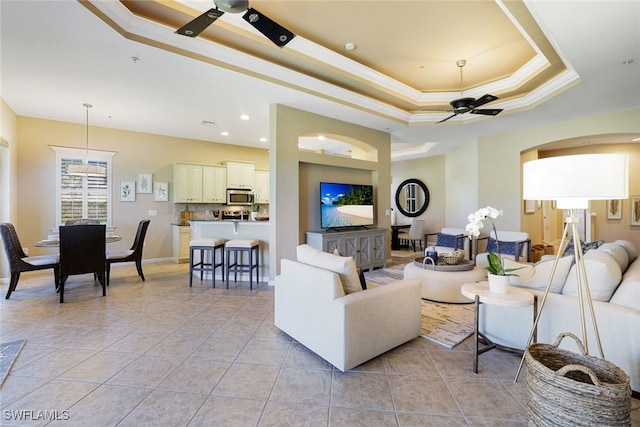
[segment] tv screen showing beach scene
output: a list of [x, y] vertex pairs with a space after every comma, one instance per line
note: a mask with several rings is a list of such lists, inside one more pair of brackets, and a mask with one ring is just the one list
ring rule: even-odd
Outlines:
[[369, 226], [374, 224], [374, 219], [373, 186], [371, 185], [320, 182], [321, 228], [325, 229], [330, 228]]

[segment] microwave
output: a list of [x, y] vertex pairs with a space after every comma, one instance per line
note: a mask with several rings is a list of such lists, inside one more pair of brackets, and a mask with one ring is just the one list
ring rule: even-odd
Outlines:
[[232, 205], [249, 206], [253, 204], [253, 198], [254, 196], [252, 190], [247, 188], [228, 188], [226, 192], [226, 205]]

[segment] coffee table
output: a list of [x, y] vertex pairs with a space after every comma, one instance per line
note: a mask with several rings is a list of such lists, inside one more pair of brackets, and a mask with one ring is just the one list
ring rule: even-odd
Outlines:
[[[421, 283], [421, 298], [438, 302], [455, 303], [469, 303], [473, 301], [462, 295], [460, 290], [462, 285], [466, 283], [486, 280], [486, 274], [485, 270], [474, 267], [471, 261], [464, 260], [465, 265], [461, 265], [459, 269], [455, 269], [456, 266], [437, 266], [434, 268], [429, 265], [424, 267], [416, 262], [408, 263], [404, 270], [404, 279], [419, 279]], [[471, 265], [466, 266], [466, 263], [471, 263]]]
[[[506, 351], [516, 352], [522, 354], [521, 350], [495, 344], [479, 331], [479, 304], [481, 303], [512, 307], [519, 307], [528, 306], [533, 304], [533, 314], [534, 322], [537, 315], [537, 296], [525, 290], [511, 286], [507, 286], [507, 292], [503, 294], [494, 293], [490, 292], [488, 282], [484, 282], [463, 284], [461, 288], [461, 293], [468, 298], [473, 299], [475, 303], [474, 328], [474, 373], [477, 374], [478, 370], [478, 355], [495, 348], [499, 348]], [[534, 331], [533, 343], [537, 341], [536, 331]], [[485, 346], [479, 349], [479, 343], [481, 343]]]

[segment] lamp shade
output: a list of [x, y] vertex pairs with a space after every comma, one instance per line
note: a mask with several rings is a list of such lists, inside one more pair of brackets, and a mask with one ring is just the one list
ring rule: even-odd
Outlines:
[[524, 163], [523, 168], [523, 200], [557, 200], [561, 208], [585, 208], [584, 204], [589, 200], [618, 199], [628, 198], [628, 156], [621, 154], [592, 154], [561, 156], [535, 160]]

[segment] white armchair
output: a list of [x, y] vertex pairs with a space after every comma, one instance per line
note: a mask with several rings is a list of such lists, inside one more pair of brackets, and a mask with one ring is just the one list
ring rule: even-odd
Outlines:
[[281, 273], [275, 280], [274, 325], [343, 372], [346, 371], [420, 335], [421, 317], [421, 291], [420, 282], [416, 280], [402, 280], [386, 285], [345, 294], [339, 274], [329, 270], [287, 259], [281, 259]]

